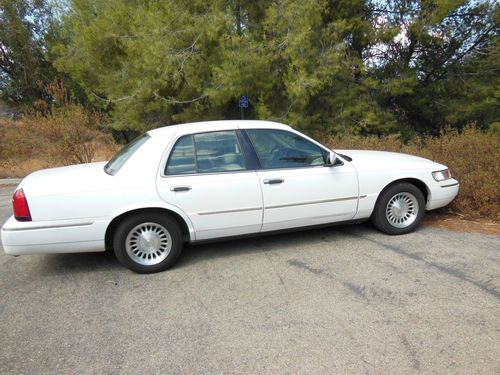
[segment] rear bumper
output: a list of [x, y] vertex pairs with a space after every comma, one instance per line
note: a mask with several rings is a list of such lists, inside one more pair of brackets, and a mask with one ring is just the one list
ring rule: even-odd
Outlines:
[[12, 216], [7, 221], [2, 228], [0, 233], [2, 245], [6, 254], [15, 255], [57, 253], [96, 252], [105, 250], [104, 238], [106, 229], [109, 223], [107, 220], [95, 220], [81, 221], [69, 220], [53, 222], [19, 222]]
[[443, 207], [447, 205], [452, 202], [457, 195], [459, 191], [460, 186], [458, 180], [450, 179], [452, 180], [447, 180], [440, 183], [431, 191], [430, 199], [428, 201], [426, 209], [431, 210]]

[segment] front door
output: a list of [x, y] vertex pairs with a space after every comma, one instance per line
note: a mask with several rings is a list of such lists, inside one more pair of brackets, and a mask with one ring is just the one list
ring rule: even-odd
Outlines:
[[259, 179], [263, 194], [264, 212], [262, 231], [267, 231], [335, 222], [353, 219], [356, 212], [358, 201], [358, 184], [356, 172], [353, 166], [347, 162], [333, 166], [325, 166], [326, 151], [316, 144], [296, 133], [289, 131], [265, 129], [247, 129], [246, 132], [252, 143], [259, 159], [262, 169], [258, 171]]
[[195, 230], [196, 240], [238, 235], [256, 232], [260, 231], [262, 220], [262, 195], [259, 181], [256, 171], [247, 169], [245, 157], [235, 130], [229, 130], [196, 134], [185, 135], [177, 140], [169, 156], [164, 172], [157, 182], [158, 191], [162, 199], [182, 209], [189, 217]]

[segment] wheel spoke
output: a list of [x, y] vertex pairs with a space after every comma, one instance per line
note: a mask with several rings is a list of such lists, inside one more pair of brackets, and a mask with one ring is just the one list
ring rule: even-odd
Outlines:
[[172, 247], [172, 241], [171, 236], [168, 230], [160, 224], [150, 222], [140, 224], [130, 230], [126, 238], [125, 247], [127, 253], [131, 260], [139, 264], [149, 266], [161, 263], [169, 254]]
[[406, 192], [401, 192], [394, 195], [388, 202], [386, 208], [386, 217], [388, 222], [393, 226], [397, 228], [405, 228], [411, 225], [416, 219], [419, 207], [418, 202], [416, 198], [413, 194]]

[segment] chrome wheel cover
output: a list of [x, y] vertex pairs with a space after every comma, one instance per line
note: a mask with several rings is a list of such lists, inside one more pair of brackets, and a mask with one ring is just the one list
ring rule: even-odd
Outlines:
[[406, 192], [400, 192], [393, 196], [389, 201], [386, 207], [386, 217], [388, 221], [393, 227], [400, 228], [406, 228], [415, 222], [419, 211], [419, 206], [417, 198], [413, 194]]
[[172, 239], [170, 234], [167, 229], [158, 223], [146, 222], [136, 226], [131, 230], [129, 232], [126, 238], [125, 245], [126, 251], [131, 260], [141, 265], [150, 266], [161, 263], [168, 255], [172, 248]]

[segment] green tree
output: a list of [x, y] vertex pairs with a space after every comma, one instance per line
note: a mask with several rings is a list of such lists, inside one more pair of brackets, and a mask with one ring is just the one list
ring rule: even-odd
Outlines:
[[216, 0], [209, 2], [198, 0], [167, 1], [133, 0], [73, 0], [62, 18], [61, 34], [51, 48], [58, 69], [69, 74], [82, 85], [95, 105], [110, 111], [116, 128], [144, 129], [181, 122], [239, 117], [238, 99], [243, 93], [250, 97], [250, 108], [246, 117], [278, 120], [308, 131], [336, 132], [345, 131], [361, 134], [436, 132], [448, 125], [459, 127], [472, 120], [484, 126], [498, 117], [498, 43], [495, 38], [498, 22], [498, 7], [494, 2], [411, 0], [368, 1], [360, 0], [286, 0], [268, 1]]
[[475, 122], [485, 127], [494, 117], [498, 118], [498, 58], [498, 48], [497, 33], [499, 17], [499, 7], [495, 2], [483, 1], [484, 2], [455, 0], [440, 1], [422, 0], [392, 0], [381, 2], [372, 2], [370, 6], [376, 31], [383, 42], [365, 52], [373, 75], [382, 84], [376, 97], [383, 107], [395, 114], [400, 124], [407, 123], [414, 131], [437, 133], [446, 126], [462, 127], [469, 122]]
[[45, 98], [44, 84], [53, 80], [56, 76], [56, 71], [50, 62], [46, 59], [45, 36], [50, 23], [51, 11], [45, 0], [36, 1], [20, 0], [1, 0], [0, 5], [0, 95], [5, 99], [18, 104], [31, 104], [37, 99]]
[[377, 41], [370, 36], [371, 24], [364, 1], [358, 0], [354, 1], [338, 0], [334, 1], [316, 0], [308, 1], [287, 0], [276, 2], [269, 8], [265, 23], [266, 27], [266, 40], [270, 40], [267, 57], [280, 67], [279, 72], [283, 74], [278, 79], [282, 88], [281, 95], [286, 106], [280, 111], [271, 111], [270, 116], [284, 113], [277, 118], [283, 118], [292, 125], [309, 130], [334, 131], [346, 130], [362, 133], [381, 133], [394, 131], [396, 124], [390, 112], [383, 112], [372, 94], [374, 88], [378, 83], [368, 75], [363, 59], [363, 51]]
[[60, 56], [56, 66], [77, 78], [98, 102], [111, 109], [117, 127], [128, 126], [141, 129], [172, 123], [215, 118], [235, 118], [239, 116], [238, 96], [248, 94], [251, 101], [250, 117], [282, 120], [304, 129], [343, 129], [351, 127], [358, 131], [389, 131], [396, 126], [391, 114], [382, 112], [370, 92], [374, 82], [366, 76], [361, 51], [369, 43], [364, 36], [369, 33], [370, 23], [365, 18], [366, 9], [363, 1], [286, 1], [270, 2], [216, 1], [208, 3], [201, 1], [166, 1], [162, 2], [113, 0], [108, 1], [74, 0], [70, 11], [64, 20], [67, 42], [53, 49]]
[[80, 82], [95, 104], [112, 111], [115, 128], [131, 128], [141, 130], [171, 123], [187, 109], [194, 111], [198, 108], [209, 117], [208, 92], [218, 89], [211, 80], [211, 66], [218, 64], [217, 40], [227, 22], [222, 11], [216, 2], [208, 4], [203, 1], [134, 1], [112, 0], [106, 1], [74, 0], [67, 15], [63, 18], [65, 26], [61, 37], [69, 42], [53, 46], [53, 53], [60, 56], [56, 63], [57, 68], [69, 73]]

